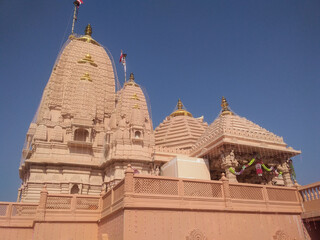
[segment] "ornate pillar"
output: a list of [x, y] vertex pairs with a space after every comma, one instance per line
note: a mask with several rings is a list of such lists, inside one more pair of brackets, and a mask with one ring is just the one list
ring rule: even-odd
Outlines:
[[290, 187], [294, 186], [293, 185], [292, 178], [291, 180], [290, 172], [288, 167], [287, 162], [285, 162], [281, 165], [281, 169], [283, 173], [282, 174], [285, 186]]
[[235, 158], [234, 150], [231, 150], [229, 154], [227, 155], [226, 156], [223, 152], [221, 155], [221, 159], [222, 163], [221, 164], [221, 168], [225, 170], [226, 176], [228, 178], [229, 182], [238, 182], [236, 178], [236, 175], [232, 174], [229, 170], [230, 167], [234, 167], [238, 166], [238, 163]]

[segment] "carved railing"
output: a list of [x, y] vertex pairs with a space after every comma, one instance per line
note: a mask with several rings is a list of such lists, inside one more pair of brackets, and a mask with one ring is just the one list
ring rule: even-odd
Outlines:
[[99, 196], [77, 195], [63, 195], [59, 194], [55, 195], [56, 194], [51, 194], [47, 196], [46, 205], [46, 209], [49, 210], [67, 210], [76, 212], [77, 211], [84, 211], [82, 210], [88, 211], [92, 211], [99, 210], [100, 206], [99, 200], [100, 198]]
[[101, 200], [102, 204], [102, 209], [101, 216], [103, 217], [119, 208], [119, 206], [117, 206], [117, 203], [121, 202], [122, 198], [123, 199], [125, 192], [125, 179], [123, 179], [116, 185], [106, 193], [102, 196]]
[[67, 195], [49, 194], [45, 191], [42, 191], [40, 195], [40, 199], [39, 203], [24, 203], [0, 202], [0, 226], [15, 226], [17, 223], [20, 226], [32, 226], [35, 221], [54, 221], [58, 220], [71, 221], [75, 221], [85, 219], [89, 221], [97, 221], [100, 217], [101, 209], [100, 196], [76, 195]]
[[0, 226], [25, 226], [29, 227], [33, 225], [33, 222], [36, 217], [37, 212], [38, 204], [26, 203], [4, 202], [0, 202]]
[[304, 213], [302, 214], [302, 218], [306, 219], [311, 218], [319, 218], [320, 216], [320, 182], [315, 183], [299, 187], [299, 192], [301, 196], [304, 210]]
[[37, 210], [38, 204], [26, 203], [22, 203], [4, 202], [0, 202], [0, 218], [4, 218], [2, 217], [9, 218], [28, 218], [32, 219], [35, 217]]
[[302, 213], [302, 208], [297, 187], [281, 187], [269, 185], [264, 185], [237, 183], [230, 183], [228, 179], [223, 176], [220, 181], [200, 180], [165, 177], [135, 174], [132, 169], [127, 169], [124, 180], [117, 185], [102, 196], [102, 218], [113, 212], [126, 207], [157, 208], [177, 208], [219, 210], [244, 211], [255, 212], [259, 211], [272, 212], [279, 212]]

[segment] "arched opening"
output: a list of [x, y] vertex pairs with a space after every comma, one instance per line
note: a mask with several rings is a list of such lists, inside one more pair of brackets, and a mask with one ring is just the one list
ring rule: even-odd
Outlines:
[[78, 129], [76, 130], [75, 131], [74, 136], [74, 140], [77, 141], [81, 141], [86, 142], [87, 138], [89, 134], [87, 130], [83, 129]]
[[141, 132], [140, 131], [136, 131], [135, 134], [135, 139], [139, 139], [141, 136]]
[[69, 193], [74, 194], [79, 194], [79, 188], [77, 184], [74, 184], [72, 188], [71, 187], [71, 192]]

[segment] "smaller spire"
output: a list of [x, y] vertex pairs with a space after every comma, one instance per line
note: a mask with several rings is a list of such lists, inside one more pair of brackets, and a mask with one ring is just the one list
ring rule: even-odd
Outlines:
[[230, 109], [229, 110], [229, 105], [225, 97], [223, 95], [221, 104], [222, 110], [221, 116], [222, 115], [233, 115], [233, 111], [232, 113]]
[[183, 109], [183, 105], [180, 99], [178, 99], [177, 107], [178, 109], [179, 110]]
[[135, 78], [134, 79], [134, 75], [131, 71], [129, 79], [130, 82], [134, 82]]
[[85, 35], [91, 36], [92, 34], [92, 28], [90, 24], [88, 24], [85, 29]]
[[123, 84], [126, 86], [127, 86], [127, 85], [139, 87], [140, 86], [136, 83], [135, 83], [134, 79], [135, 81], [134, 74], [132, 73], [130, 73], [130, 76], [128, 81]]
[[178, 101], [176, 108], [178, 109], [169, 115], [173, 117], [178, 116], [188, 116], [192, 117], [192, 114], [185, 109], [184, 108], [184, 107], [181, 100], [179, 98]]

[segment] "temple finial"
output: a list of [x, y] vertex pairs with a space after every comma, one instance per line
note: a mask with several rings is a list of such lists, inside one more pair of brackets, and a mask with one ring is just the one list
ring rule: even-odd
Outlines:
[[130, 82], [134, 82], [134, 78], [135, 80], [134, 75], [131, 71], [129, 79]]
[[92, 34], [92, 28], [90, 24], [88, 24], [85, 29], [85, 35], [87, 35], [91, 36]]
[[177, 108], [180, 109], [178, 110], [183, 109], [183, 105], [180, 99], [178, 99]]
[[221, 104], [222, 110], [221, 116], [222, 115], [233, 115], [233, 114], [230, 110], [228, 106], [229, 106], [229, 105], [225, 97], [223, 95]]
[[185, 109], [184, 108], [184, 107], [181, 100], [179, 98], [178, 101], [176, 108], [178, 109], [169, 115], [173, 117], [178, 116], [188, 116], [192, 117], [192, 114]]

